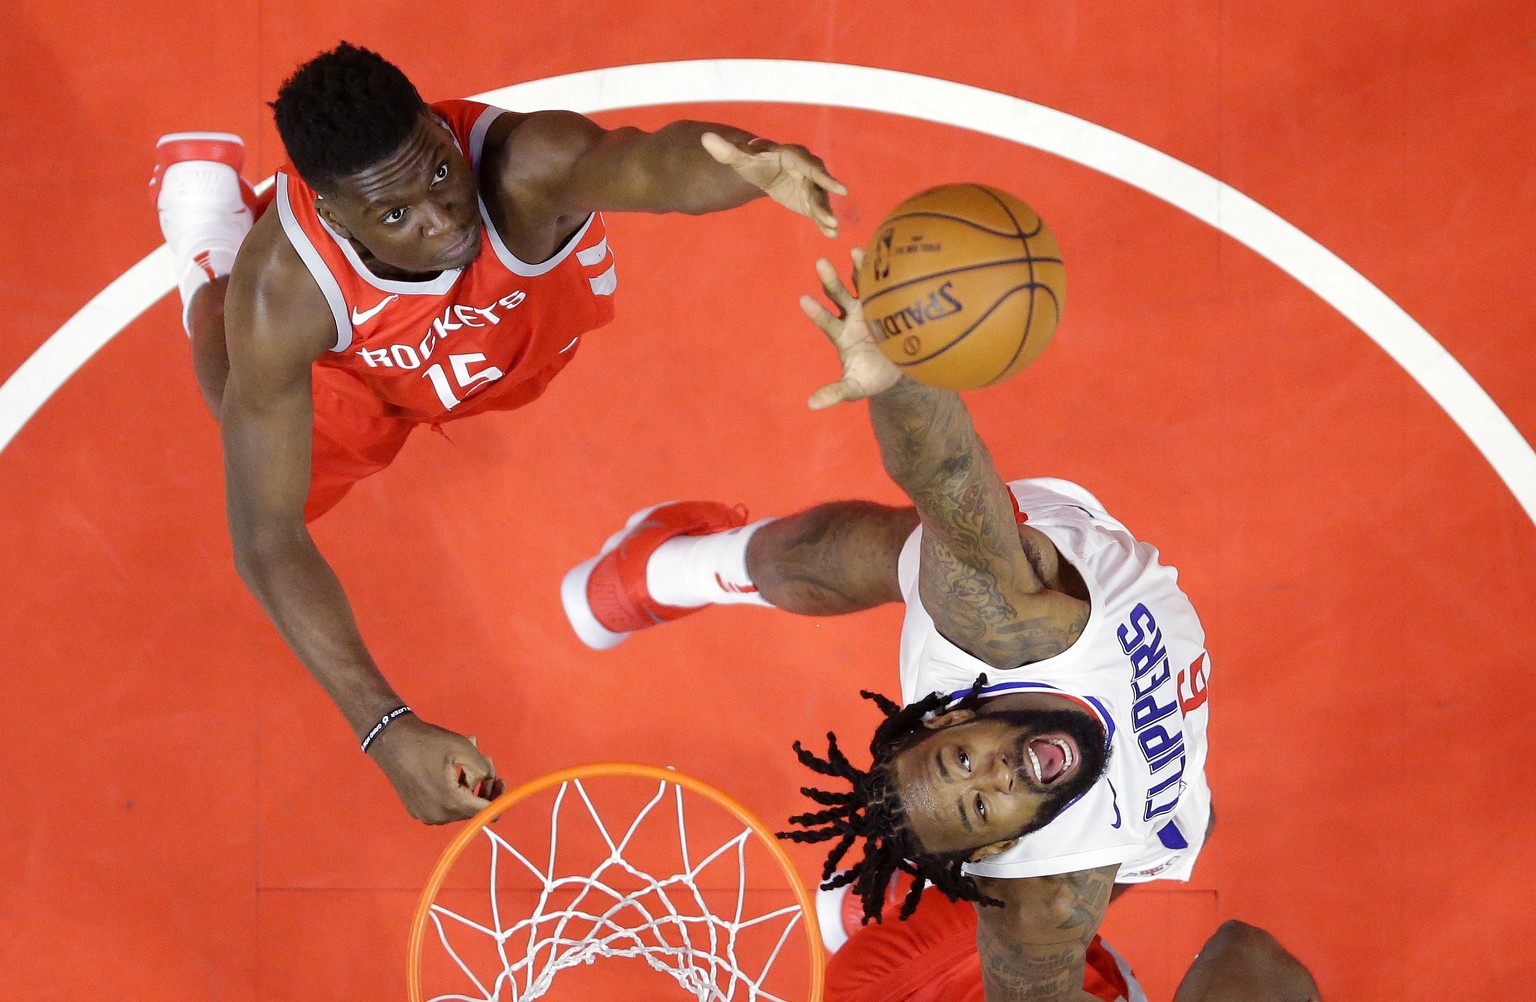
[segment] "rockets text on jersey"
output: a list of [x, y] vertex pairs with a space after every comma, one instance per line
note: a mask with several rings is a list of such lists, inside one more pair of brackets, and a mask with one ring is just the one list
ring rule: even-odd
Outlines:
[[500, 324], [505, 313], [515, 308], [526, 299], [526, 293], [518, 290], [483, 307], [460, 304], [447, 305], [420, 337], [374, 347], [358, 346], [355, 353], [368, 367], [413, 370], [424, 368], [423, 377], [429, 379], [445, 410], [451, 410], [476, 390], [490, 385], [505, 374], [495, 365], [483, 365], [471, 372], [470, 366], [487, 361], [483, 353], [471, 352], [447, 355], [447, 363], [428, 364], [440, 346], [455, 332], [465, 328], [481, 328]]
[[[587, 215], [548, 258], [530, 263], [515, 256], [498, 231], [484, 196], [477, 201], [485, 238], [480, 256], [466, 267], [419, 280], [384, 279], [370, 271], [350, 242], [329, 228], [313, 207], [315, 193], [286, 169], [279, 172], [276, 205], [286, 235], [327, 299], [336, 328], [336, 344], [316, 365], [338, 377], [329, 383], [367, 411], [424, 423], [455, 419], [486, 410], [518, 407], [533, 399], [571, 357], [582, 335], [611, 321], [617, 269], [601, 213]], [[481, 162], [492, 125], [504, 112], [472, 102], [450, 101], [434, 104], [431, 109], [473, 166]]]

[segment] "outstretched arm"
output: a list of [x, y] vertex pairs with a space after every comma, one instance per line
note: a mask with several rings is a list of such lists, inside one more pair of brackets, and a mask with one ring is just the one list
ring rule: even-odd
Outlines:
[[[312, 411], [309, 354], [323, 351], [330, 332], [314, 318], [327, 315], [322, 302], [316, 310], [306, 310], [302, 284], [284, 280], [284, 256], [276, 250], [265, 269], [238, 268], [231, 284], [229, 315], [230, 373], [222, 404], [228, 517], [237, 570], [283, 638], [338, 707], [359, 739], [402, 702], [375, 664], [359, 632], [340, 582], [314, 543], [302, 517], [310, 481]], [[413, 816], [433, 824], [469, 817], [488, 802], [475, 794], [500, 789], [491, 764], [467, 739], [406, 714], [393, 720], [368, 748]], [[258, 253], [263, 235], [255, 234]]]
[[1019, 879], [977, 878], [985, 895], [1003, 901], [1004, 907], [978, 906], [978, 947], [987, 1002], [1077, 1002], [1095, 998], [1083, 990], [1086, 951], [1104, 917], [1118, 865], [1058, 875]]
[[[1050, 543], [1042, 534], [1029, 533], [1031, 552], [1022, 541], [1013, 501], [958, 394], [906, 379], [875, 345], [863, 321], [860, 305], [825, 259], [817, 264], [824, 291], [841, 312], [835, 317], [807, 296], [801, 306], [836, 344], [846, 372], [842, 381], [822, 388], [810, 399], [813, 408], [868, 396], [870, 415], [887, 473], [913, 501], [924, 525], [919, 582], [923, 603], [940, 630], [955, 644], [996, 667], [1012, 667], [1058, 654], [1075, 640], [1087, 619], [1088, 603], [1046, 587], [1040, 571]], [[855, 251], [856, 268], [863, 255]]]
[[837, 221], [830, 205], [829, 194], [846, 195], [846, 189], [828, 173], [821, 159], [799, 145], [776, 143], [728, 125], [679, 120], [650, 133], [631, 127], [608, 130], [574, 112], [538, 112], [518, 122], [505, 157], [504, 182], [525, 191], [531, 181], [543, 189], [553, 211], [566, 215], [603, 211], [677, 212], [699, 214], [733, 208], [764, 195], [813, 221], [827, 236], [836, 236]]

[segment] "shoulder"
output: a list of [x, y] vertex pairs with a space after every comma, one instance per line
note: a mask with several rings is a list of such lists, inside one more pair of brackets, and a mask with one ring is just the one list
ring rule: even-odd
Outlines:
[[509, 112], [499, 117], [490, 127], [483, 150], [487, 172], [484, 176], [504, 191], [513, 192], [530, 188], [548, 188], [557, 186], [569, 176], [580, 159], [603, 141], [610, 132], [584, 116], [571, 111], [541, 111], [530, 113]]
[[233, 367], [242, 360], [288, 367], [313, 363], [335, 342], [335, 322], [323, 293], [285, 234], [275, 207], [260, 218], [242, 245], [231, 275], [226, 304], [226, 335]]

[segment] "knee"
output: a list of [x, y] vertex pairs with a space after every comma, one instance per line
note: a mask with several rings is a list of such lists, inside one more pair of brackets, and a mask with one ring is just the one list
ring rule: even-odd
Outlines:
[[223, 275], [209, 281], [199, 288], [188, 305], [187, 316], [189, 331], [195, 337], [201, 330], [205, 330], [212, 325], [216, 325], [221, 337], [222, 333], [225, 308], [225, 301], [229, 280], [229, 275]]

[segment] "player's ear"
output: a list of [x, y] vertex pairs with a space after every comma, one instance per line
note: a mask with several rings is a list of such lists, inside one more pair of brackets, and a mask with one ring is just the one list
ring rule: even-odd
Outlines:
[[929, 729], [937, 730], [957, 725], [974, 719], [976, 715], [974, 711], [969, 709], [962, 709], [948, 711], [923, 721], [923, 726]]
[[1008, 850], [1018, 843], [1019, 839], [1015, 838], [1001, 841], [977, 848], [966, 859], [970, 862], [978, 862]]
[[349, 230], [336, 214], [331, 205], [322, 195], [317, 194], [313, 204], [316, 212], [327, 226], [340, 237], [344, 239], [352, 239], [352, 235]]

